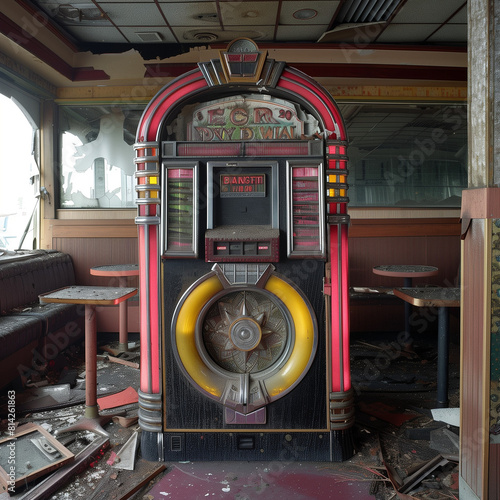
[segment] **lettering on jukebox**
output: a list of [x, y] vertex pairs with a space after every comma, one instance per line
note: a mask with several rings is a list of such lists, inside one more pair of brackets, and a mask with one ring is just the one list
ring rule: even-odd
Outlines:
[[141, 319], [141, 383], [139, 394], [142, 455], [151, 460], [344, 460], [352, 455], [353, 398], [350, 379], [347, 259], [347, 137], [340, 112], [330, 95], [312, 79], [280, 62], [273, 61], [249, 39], [237, 39], [215, 59], [167, 84], [147, 106], [137, 130], [136, 157]]

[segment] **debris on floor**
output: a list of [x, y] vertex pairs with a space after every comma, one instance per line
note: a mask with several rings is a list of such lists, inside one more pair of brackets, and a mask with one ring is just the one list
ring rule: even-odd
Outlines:
[[119, 407], [136, 403], [138, 402], [138, 393], [134, 388], [129, 386], [128, 388], [120, 392], [111, 395], [98, 398], [97, 401], [99, 407], [101, 411], [102, 410]]
[[[458, 366], [450, 365], [450, 407], [434, 414], [435, 394], [435, 359], [431, 345], [412, 345], [412, 352], [381, 359], [384, 349], [378, 349], [383, 345], [371, 340], [352, 352], [353, 379], [357, 381], [355, 437], [356, 453], [350, 460], [340, 463], [301, 462], [290, 460], [279, 462], [248, 462], [150, 463], [141, 458], [137, 392], [140, 373], [136, 366], [138, 353], [117, 353], [109, 341], [98, 360], [98, 402], [101, 414], [114, 415], [106, 427], [109, 438], [83, 431], [58, 435], [56, 443], [70, 452], [74, 458], [60, 466], [18, 486], [15, 492], [0, 493], [0, 500], [155, 500], [164, 499], [177, 500], [205, 498], [276, 499], [332, 498], [388, 500], [393, 499], [458, 499], [458, 451], [459, 429], [454, 423], [458, 408]], [[53, 436], [57, 430], [75, 422], [84, 413], [85, 393], [83, 346], [72, 350], [43, 377], [16, 393], [19, 411], [15, 423], [19, 430], [26, 424], [34, 425]], [[5, 418], [0, 424], [0, 429], [5, 434], [10, 426]], [[0, 467], [5, 465], [0, 442]]]

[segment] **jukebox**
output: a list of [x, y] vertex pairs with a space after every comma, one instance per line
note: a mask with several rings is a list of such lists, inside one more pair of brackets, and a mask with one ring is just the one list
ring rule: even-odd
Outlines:
[[139, 396], [142, 454], [148, 460], [299, 460], [340, 461], [352, 456], [353, 398], [350, 379], [347, 261], [347, 179], [346, 133], [340, 112], [328, 92], [304, 74], [272, 59], [250, 39], [236, 39], [219, 56], [167, 84], [149, 103], [139, 123], [135, 151], [139, 246], [141, 337], [141, 378]]

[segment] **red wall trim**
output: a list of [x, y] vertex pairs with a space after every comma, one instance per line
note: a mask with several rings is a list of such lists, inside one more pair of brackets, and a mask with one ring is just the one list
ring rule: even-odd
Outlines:
[[[290, 66], [305, 73], [313, 78], [326, 77], [397, 79], [436, 80], [467, 82], [467, 68], [457, 67], [441, 67], [406, 65], [353, 64], [296, 63]], [[166, 63], [162, 64], [146, 64], [145, 77], [151, 78], [156, 77], [177, 77], [188, 71], [196, 68], [196, 64], [178, 63]]]
[[439, 80], [467, 82], [467, 67], [457, 67], [402, 65], [360, 64], [326, 64], [304, 63], [296, 63], [291, 65], [313, 77], [337, 77], [360, 78], [401, 79]]
[[0, 32], [17, 44], [38, 58], [59, 73], [72, 81], [108, 80], [110, 78], [103, 70], [95, 70], [91, 68], [74, 68], [55, 53], [40, 42], [36, 37], [36, 30], [31, 33], [25, 30], [5, 16], [4, 14], [0, 13]]
[[5, 16], [4, 14], [0, 13], [0, 31], [6, 36], [14, 42], [49, 65], [64, 76], [71, 80], [73, 76], [73, 68], [55, 53], [42, 44], [36, 37], [36, 33], [29, 33]]
[[85, 68], [74, 68], [73, 82], [80, 81], [103, 80], [109, 80], [110, 76], [106, 72], [102, 70], [96, 70], [93, 68], [83, 67]]

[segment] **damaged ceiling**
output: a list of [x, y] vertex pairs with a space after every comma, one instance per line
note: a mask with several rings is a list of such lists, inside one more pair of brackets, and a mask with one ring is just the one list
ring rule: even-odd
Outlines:
[[465, 46], [467, 39], [467, 2], [463, 0], [446, 0], [439, 2], [431, 0], [335, 0], [321, 1], [271, 0], [237, 1], [92, 0], [16, 0], [19, 4], [41, 16], [46, 16], [56, 29], [81, 51], [89, 50], [95, 54], [123, 52], [132, 48], [138, 50], [146, 58], [164, 57], [184, 52], [193, 46], [228, 42], [239, 37], [251, 38], [260, 44], [288, 44], [292, 42], [307, 44], [344, 43], [360, 43], [455, 46]]

